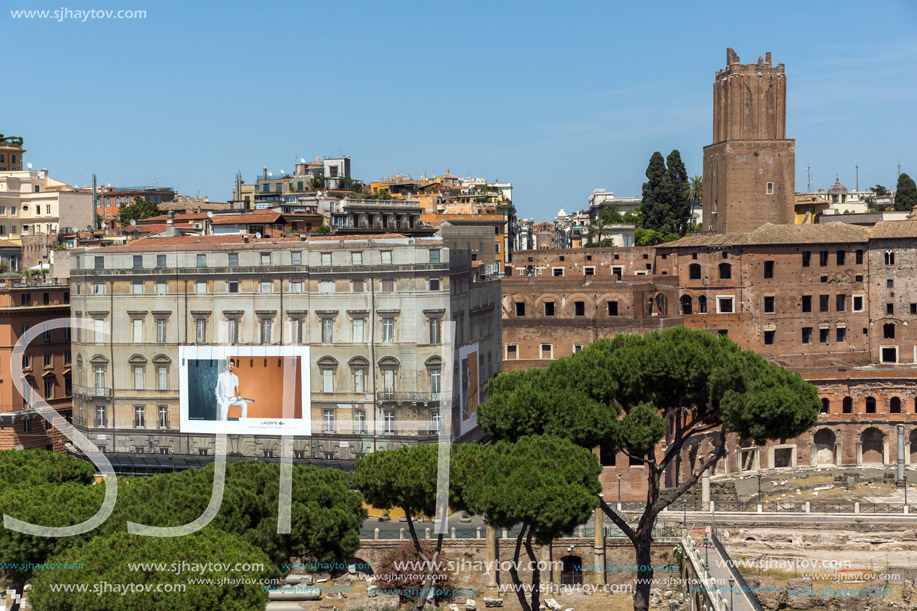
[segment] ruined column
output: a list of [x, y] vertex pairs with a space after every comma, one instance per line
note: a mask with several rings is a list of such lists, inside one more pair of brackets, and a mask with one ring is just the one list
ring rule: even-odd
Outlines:
[[605, 551], [604, 524], [603, 513], [601, 507], [596, 507], [594, 511], [594, 525], [595, 529], [594, 540], [594, 565], [593, 567], [594, 579], [593, 583], [600, 585], [605, 583]]
[[863, 441], [856, 441], [856, 465], [861, 467], [862, 463], [862, 457]]
[[839, 466], [843, 464], [842, 446], [841, 442], [835, 442], [834, 447], [834, 458], [835, 464]]
[[498, 592], [497, 583], [498, 585], [497, 574], [497, 548], [496, 531], [494, 527], [486, 524], [485, 559], [486, 585], [485, 592], [487, 596], [497, 596]]
[[897, 424], [897, 453], [896, 460], [897, 466], [896, 481], [898, 485], [903, 485], [904, 481], [904, 470], [905, 466], [904, 459], [905, 446], [904, 441], [904, 424]]
[[710, 479], [709, 468], [703, 472], [702, 477], [702, 503], [705, 508], [709, 506], [710, 500]]
[[542, 584], [549, 586], [553, 586], [554, 580], [553, 561], [552, 563], [553, 555], [552, 550], [553, 542], [541, 547], [542, 565], [546, 568], [541, 572]]

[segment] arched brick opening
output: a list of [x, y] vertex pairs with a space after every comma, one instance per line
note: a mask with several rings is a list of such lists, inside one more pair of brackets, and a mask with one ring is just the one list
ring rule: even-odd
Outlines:
[[836, 435], [831, 429], [823, 428], [815, 433], [813, 441], [813, 451], [816, 456], [816, 464], [834, 464], [835, 460], [834, 452], [834, 448], [836, 440]]
[[861, 432], [862, 452], [862, 462], [865, 464], [883, 464], [884, 460], [884, 447], [885, 435], [877, 428], [871, 427]]
[[562, 565], [561, 576], [561, 585], [583, 585], [582, 564], [582, 560], [579, 556], [571, 555], [561, 558]]

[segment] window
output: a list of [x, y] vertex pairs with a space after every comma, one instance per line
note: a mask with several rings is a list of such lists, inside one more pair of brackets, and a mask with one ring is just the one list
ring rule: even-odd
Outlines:
[[876, 414], [876, 402], [875, 398], [870, 396], [865, 399], [865, 409], [866, 413], [872, 414]]
[[156, 267], [159, 268], [165, 268], [166, 266], [166, 255], [157, 255], [156, 262]]
[[884, 259], [885, 265], [895, 265], [895, 255], [894, 251], [890, 250], [886, 250], [884, 254]]
[[806, 313], [807, 312], [812, 312], [812, 297], [805, 294], [802, 298], [802, 305], [801, 303], [802, 312]]
[[134, 344], [143, 344], [143, 320], [140, 318], [136, 318], [132, 320], [132, 330], [133, 328], [132, 339]]
[[731, 279], [731, 265], [727, 263], [721, 263], [719, 266], [719, 275], [721, 280]]
[[260, 255], [260, 261], [262, 266], [271, 266], [271, 254], [268, 252], [262, 252]]
[[366, 370], [362, 367], [358, 367], [353, 370], [354, 393], [361, 394], [365, 393]]
[[265, 317], [260, 320], [260, 344], [270, 344], [272, 341], [272, 319]]
[[734, 313], [734, 296], [722, 296], [717, 298], [717, 313]]
[[574, 315], [579, 317], [580, 316], [585, 316], [585, 302], [581, 301], [574, 301]]
[[506, 355], [505, 360], [518, 360], [518, 348], [517, 344], [506, 344]]
[[143, 282], [132, 282], [132, 295], [142, 295], [144, 291], [142, 290], [144, 289]]
[[230, 267], [234, 267], [239, 266], [239, 257], [238, 253], [229, 253], [228, 258], [228, 263]]
[[894, 314], [894, 304], [890, 302], [886, 304], [886, 315], [890, 315]]
[[429, 320], [429, 324], [430, 344], [439, 344], [441, 340], [440, 336], [441, 334], [441, 323], [440, 318], [436, 317], [431, 317]]
[[543, 303], [544, 311], [544, 316], [549, 317], [553, 317], [555, 314], [555, 302], [551, 301], [547, 301]]
[[328, 409], [323, 410], [322, 433], [334, 433], [334, 426], [335, 422], [334, 417], [334, 410]]
[[819, 266], [827, 266], [828, 264], [829, 251], [825, 250], [819, 251]]
[[881, 363], [898, 363], [898, 350], [897, 346], [882, 346], [881, 349]]
[[764, 296], [764, 313], [775, 313], [775, 296]]
[[910, 306], [910, 314], [913, 315], [917, 315], [917, 303], [911, 303]]
[[52, 366], [52, 354], [50, 353], [44, 353], [43, 356], [43, 367], [48, 368]]
[[159, 406], [158, 410], [159, 416], [158, 420], [160, 429], [168, 429], [168, 406]]
[[887, 323], [883, 325], [883, 339], [895, 339], [895, 323]]
[[237, 281], [231, 281], [227, 282], [227, 292], [230, 293], [238, 293], [239, 291], [239, 282]]
[[802, 257], [802, 267], [809, 267], [810, 265], [811, 256], [811, 252], [807, 251], [804, 251], [801, 253]]
[[546, 343], [540, 344], [540, 349], [541, 359], [549, 359], [547, 360], [553, 359], [553, 348], [552, 344]]
[[896, 397], [891, 397], [889, 404], [889, 413], [901, 413], [901, 402], [900, 398]]
[[334, 393], [334, 369], [330, 367], [326, 367], [321, 370], [322, 376], [322, 392], [327, 393]]
[[766, 194], [770, 195], [774, 193], [774, 183], [772, 182], [767, 182], [766, 185]]
[[822, 398], [821, 401], [821, 413], [825, 414], [829, 413], [830, 401], [826, 398]]
[[133, 370], [134, 390], [144, 390], [144, 385], [143, 366], [139, 365], [133, 366]]
[[321, 265], [326, 267], [330, 267], [332, 263], [331, 262], [331, 253], [321, 253]]
[[384, 265], [390, 265], [392, 262], [392, 251], [388, 250], [383, 250], [385, 251], [380, 251], [381, 259], [381, 263]]
[[168, 369], [166, 365], [157, 365], [157, 390], [168, 390]]
[[842, 404], [842, 412], [847, 414], [852, 413], [852, 397], [844, 397]]
[[836, 257], [837, 265], [841, 266], [845, 264], [845, 251], [841, 250], [837, 250]]
[[290, 341], [294, 344], [299, 344], [303, 343], [303, 320], [298, 317], [294, 317], [290, 319], [291, 331], [291, 339]]
[[353, 417], [354, 415], [354, 433], [359, 434], [364, 434], [367, 432], [366, 423], [366, 415], [365, 410], [359, 409], [361, 410], [354, 410]]
[[53, 395], [54, 379], [50, 378], [51, 379], [45, 379], [43, 384], [44, 388], [44, 399], [54, 399]]
[[229, 344], [234, 345], [239, 342], [239, 319], [234, 317], [227, 320], [227, 340]]
[[846, 327], [838, 327], [836, 330], [836, 342], [841, 343], [846, 342]]
[[261, 281], [260, 286], [260, 293], [273, 293], [273, 281]]
[[199, 268], [203, 268], [207, 267], [207, 258], [206, 254], [196, 254], [196, 266]]
[[555, 277], [562, 277], [564, 274], [564, 269], [562, 268], [552, 268], [552, 275]]
[[291, 251], [291, 265], [302, 265], [302, 251]]
[[591, 267], [584, 267], [584, 275], [588, 276], [592, 276], [595, 275], [595, 267], [589, 266]]
[[133, 261], [133, 268], [138, 269], [143, 268], [143, 259], [142, 255], [135, 255], [132, 257]]
[[830, 329], [825, 327], [819, 329], [819, 342], [825, 344], [829, 343]]
[[351, 252], [351, 261], [353, 266], [363, 266], [363, 252]]
[[853, 301], [852, 312], [860, 312], [864, 311], [864, 295], [853, 295]]
[[394, 279], [382, 279], [381, 282], [381, 290], [384, 292], [392, 292], [395, 290]]
[[104, 320], [100, 319], [93, 319], [94, 333], [94, 343], [104, 343], [104, 335], [105, 331], [104, 326]]
[[104, 284], [102, 283], [94, 283], [93, 286], [92, 294], [95, 295], [103, 295], [104, 293]]
[[197, 318], [195, 322], [195, 328], [196, 344], [206, 344], [206, 328], [207, 322], [205, 318]]
[[847, 294], [838, 294], [835, 299], [836, 303], [836, 312], [845, 312], [847, 308]]
[[802, 327], [802, 344], [810, 344], [812, 341], [812, 327]]
[[303, 293], [303, 282], [294, 280], [290, 284], [290, 293]]
[[393, 317], [384, 317], [382, 320], [382, 342], [394, 342], [394, 325], [395, 321]]
[[764, 330], [764, 345], [774, 345], [775, 332], [774, 330]]
[[104, 269], [104, 257], [102, 256], [95, 256], [94, 259], [94, 268], [97, 269]]
[[322, 343], [331, 343], [333, 340], [333, 325], [334, 319], [331, 317], [321, 317], [321, 321]]
[[829, 312], [830, 295], [819, 295], [819, 312]]
[[364, 318], [352, 318], [352, 343], [362, 343], [364, 340]]
[[430, 255], [429, 259], [430, 263], [440, 263], [440, 249], [430, 249]]
[[166, 343], [167, 339], [167, 319], [163, 318], [157, 318], [156, 323], [156, 339], [157, 343]]
[[156, 294], [163, 295], [167, 293], [167, 283], [163, 281], [157, 281], [156, 284]]
[[431, 410], [431, 428], [430, 432], [434, 434], [440, 434], [440, 415], [439, 410]]
[[389, 410], [384, 412], [384, 434], [394, 434], [394, 412]]
[[887, 279], [886, 282], [886, 288], [890, 289], [894, 288], [894, 280], [892, 279]]
[[31, 367], [30, 356], [28, 355], [23, 355], [22, 360], [22, 365], [23, 369], [28, 369]]
[[440, 279], [436, 278], [433, 278], [429, 280], [429, 290], [432, 291], [439, 291], [440, 289]]
[[145, 421], [144, 417], [145, 415], [145, 411], [144, 406], [135, 406], [135, 420], [134, 424], [135, 428], [145, 428]]
[[699, 313], [703, 314], [707, 313], [707, 300], [706, 296], [702, 295], [698, 297], [698, 309]]
[[386, 395], [390, 396], [394, 394], [395, 390], [395, 370], [392, 368], [387, 368], [382, 371], [383, 377], [383, 391]]
[[520, 317], [525, 316], [525, 302], [515, 302], [515, 316]]
[[764, 278], [769, 279], [774, 277], [774, 261], [764, 261]]
[[701, 280], [701, 266], [697, 263], [689, 265], [689, 280]]
[[46, 343], [50, 343], [51, 341], [51, 330], [45, 330], [43, 333], [43, 342]]
[[607, 301], [607, 312], [608, 316], [618, 316], [619, 309], [618, 308], [618, 301]]
[[209, 452], [210, 451], [206, 448], [198, 448], [199, 456], [208, 456]]

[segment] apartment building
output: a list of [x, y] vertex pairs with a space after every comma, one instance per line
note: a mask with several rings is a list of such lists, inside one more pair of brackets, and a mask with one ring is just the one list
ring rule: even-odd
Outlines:
[[85, 228], [91, 221], [91, 193], [73, 190], [69, 185], [49, 177], [47, 170], [33, 171], [20, 171], [0, 172], [0, 238], [16, 243], [22, 243], [22, 236], [49, 234], [57, 233], [60, 227], [74, 227]]
[[[13, 383], [10, 366], [13, 348], [24, 334], [54, 320], [70, 318], [70, 288], [66, 283], [52, 282], [40, 282], [35, 278], [24, 281], [16, 274], [5, 274], [0, 277], [0, 449], [42, 449], [62, 451], [65, 440], [49, 423], [29, 409], [26, 401]], [[29, 343], [22, 358], [23, 373], [30, 387], [31, 398], [42, 398], [63, 417], [70, 419], [72, 390], [71, 375], [70, 329], [59, 328], [46, 330]]]
[[[440, 239], [389, 234], [260, 239], [240, 234], [137, 239], [123, 246], [72, 250], [73, 317], [92, 319], [93, 332], [75, 332], [73, 355], [76, 365], [74, 423], [115, 460], [129, 462], [144, 453], [155, 470], [213, 455], [214, 437], [181, 431], [179, 367], [180, 346], [244, 347], [309, 346], [311, 436], [294, 438], [295, 459], [352, 460], [378, 449], [434, 440], [442, 422], [444, 321], [456, 322], [453, 375], [474, 369], [473, 387], [455, 382], [452, 430], [456, 440], [478, 437], [473, 410], [481, 400], [484, 382], [500, 370], [499, 281], [474, 275], [469, 253], [449, 251]], [[272, 459], [280, 456], [280, 437], [267, 435], [231, 435], [230, 453]]]

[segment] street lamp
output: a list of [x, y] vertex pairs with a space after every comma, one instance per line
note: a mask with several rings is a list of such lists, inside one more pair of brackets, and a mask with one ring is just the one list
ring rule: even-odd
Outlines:
[[622, 477], [620, 473], [617, 473], [618, 491], [618, 498], [617, 500], [618, 508], [620, 511], [621, 505], [621, 481]]
[[762, 503], [761, 488], [761, 482], [762, 474], [758, 472], [757, 476], [758, 484], [758, 503]]
[[683, 504], [683, 530], [686, 536], [687, 533], [686, 516], [686, 501], [684, 501]]
[[705, 549], [705, 565], [709, 573], [709, 549], [711, 541], [709, 537], [705, 535], [704, 539]]
[[903, 476], [904, 488], [904, 498], [905, 506], [908, 506], [907, 493], [907, 476], [906, 472]]
[[730, 611], [734, 611], [733, 598], [733, 590], [735, 581], [732, 577], [727, 581], [729, 582], [730, 592]]

